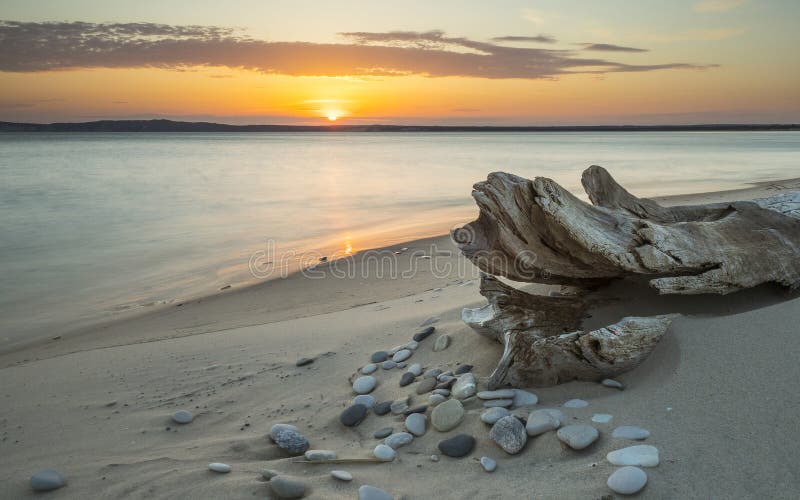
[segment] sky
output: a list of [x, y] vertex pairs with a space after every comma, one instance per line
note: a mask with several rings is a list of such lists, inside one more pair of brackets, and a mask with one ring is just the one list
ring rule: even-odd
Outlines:
[[104, 0], [0, 0], [0, 121], [46, 122], [160, 118], [231, 123], [322, 124], [563, 125], [586, 124], [800, 123], [800, 29], [800, 0], [593, 0], [397, 1], [139, 0], [135, 2]]

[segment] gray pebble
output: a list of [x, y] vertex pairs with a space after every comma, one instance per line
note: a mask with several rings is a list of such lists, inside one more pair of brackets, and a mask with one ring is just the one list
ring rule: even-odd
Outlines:
[[418, 363], [414, 363], [408, 367], [407, 372], [414, 374], [415, 377], [421, 375], [422, 373], [422, 366]]
[[647, 438], [650, 436], [650, 432], [644, 428], [633, 426], [620, 426], [615, 428], [611, 437], [618, 438], [634, 440], [642, 440]]
[[376, 431], [373, 435], [373, 437], [377, 439], [381, 439], [385, 438], [393, 433], [393, 428], [391, 427], [385, 427]]
[[369, 375], [365, 375], [357, 378], [353, 383], [353, 390], [358, 394], [365, 394], [369, 393], [373, 391], [377, 383], [375, 377]]
[[193, 415], [190, 411], [184, 410], [178, 410], [173, 414], [172, 419], [175, 422], [181, 424], [187, 424], [193, 421]]
[[371, 395], [367, 394], [363, 394], [357, 396], [353, 399], [352, 404], [362, 404], [368, 408], [372, 408], [376, 402], [375, 398]]
[[305, 459], [309, 461], [333, 460], [338, 458], [336, 452], [331, 450], [307, 450], [304, 455]]
[[481, 391], [477, 393], [477, 397], [484, 400], [503, 399], [513, 399], [515, 395], [514, 390], [510, 389], [500, 389], [502, 390], [486, 391]]
[[557, 437], [571, 448], [577, 450], [581, 450], [587, 447], [599, 438], [599, 433], [597, 429], [588, 425], [567, 425], [569, 426], [561, 427], [557, 432]]
[[614, 388], [621, 390], [625, 389], [624, 388], [624, 385], [620, 382], [616, 380], [612, 379], [603, 379], [601, 382], [602, 385], [607, 387]]
[[406, 410], [407, 410], [410, 399], [408, 396], [404, 399], [396, 400], [392, 402], [390, 407], [392, 414], [397, 415], [402, 414]]
[[447, 397], [444, 396], [440, 394], [435, 394], [435, 393], [429, 395], [428, 399], [430, 406], [436, 406], [447, 400]]
[[417, 333], [413, 336], [413, 340], [419, 342], [423, 341], [423, 340], [431, 335], [435, 331], [435, 327], [431, 326], [430, 326]]
[[391, 401], [385, 401], [375, 405], [373, 408], [373, 411], [376, 415], [381, 416], [386, 414], [390, 412], [392, 403]]
[[485, 471], [490, 473], [496, 470], [497, 466], [497, 462], [489, 457], [483, 456], [480, 460], [481, 465]]
[[385, 370], [389, 370], [394, 368], [396, 367], [396, 363], [392, 360], [386, 360], [381, 363], [381, 368]]
[[421, 436], [425, 434], [426, 430], [427, 417], [423, 414], [419, 413], [414, 413], [407, 416], [405, 422], [405, 426], [408, 431], [415, 436]]
[[272, 438], [276, 445], [287, 452], [292, 455], [298, 455], [302, 454], [309, 449], [309, 444], [308, 439], [297, 430], [293, 429], [288, 426], [283, 426], [277, 429], [277, 431], [273, 425], [273, 431], [271, 431]]
[[379, 444], [374, 448], [373, 455], [377, 458], [382, 461], [392, 461], [396, 456], [396, 451], [391, 447], [385, 444]]
[[630, 495], [639, 492], [647, 483], [648, 478], [645, 472], [640, 468], [632, 466], [626, 466], [617, 470], [608, 478], [607, 483], [608, 487], [617, 493], [624, 495]]
[[414, 382], [415, 378], [414, 374], [410, 372], [406, 372], [402, 374], [399, 384], [401, 388], [402, 387], [409, 385]]
[[518, 389], [514, 389], [513, 404], [515, 407], [536, 405], [538, 402], [538, 396], [531, 392]]
[[48, 491], [60, 488], [66, 485], [66, 479], [57, 471], [53, 469], [44, 469], [31, 476], [30, 483], [31, 488], [36, 491]]
[[374, 363], [381, 363], [388, 359], [388, 353], [385, 351], [379, 351], [374, 353], [373, 353], [371, 357], [371, 362]]
[[442, 370], [437, 368], [431, 368], [424, 372], [423, 377], [424, 378], [435, 378], [442, 373]]
[[488, 409], [481, 414], [481, 421], [487, 424], [493, 425], [502, 418], [511, 415], [507, 409], [500, 407], [496, 407]]
[[557, 429], [560, 425], [560, 420], [551, 413], [545, 410], [535, 410], [528, 416], [526, 424], [526, 431], [529, 436], [536, 436], [549, 431]]
[[587, 407], [590, 404], [586, 401], [581, 399], [571, 399], [564, 403], [562, 407], [576, 409], [583, 408]]
[[438, 444], [438, 448], [443, 454], [451, 457], [458, 458], [465, 456], [472, 452], [476, 443], [475, 438], [467, 434], [459, 434], [444, 440]]
[[346, 471], [342, 470], [332, 470], [331, 472], [331, 476], [336, 479], [347, 482], [351, 481], [353, 478], [352, 474]]
[[373, 486], [367, 485], [362, 485], [358, 491], [358, 500], [393, 500], [393, 496], [383, 490]]
[[491, 429], [489, 437], [506, 452], [510, 454], [515, 454], [520, 452], [524, 447], [527, 442], [527, 436], [525, 428], [519, 420], [512, 416], [507, 416], [498, 420]]
[[488, 408], [497, 407], [501, 407], [508, 408], [513, 405], [513, 399], [494, 399], [488, 400], [483, 402], [483, 406]]
[[454, 373], [456, 375], [460, 375], [469, 372], [473, 369], [473, 365], [466, 364], [462, 364], [457, 367]]
[[384, 440], [384, 444], [394, 449], [396, 449], [411, 443], [415, 437], [413, 435], [407, 432], [397, 432], [389, 436]]
[[436, 379], [428, 378], [429, 379], [424, 379], [417, 385], [416, 389], [416, 393], [419, 395], [425, 394], [431, 391], [436, 387], [437, 383]]
[[392, 358], [392, 360], [396, 363], [398, 363], [404, 361], [410, 357], [412, 353], [412, 351], [407, 349], [402, 349], [394, 354]]
[[445, 334], [438, 336], [434, 344], [433, 351], [437, 352], [445, 350], [450, 345], [451, 339], [450, 335]]
[[344, 410], [340, 416], [340, 422], [347, 427], [354, 427], [361, 423], [367, 415], [368, 408], [362, 404], [354, 404]]
[[221, 473], [229, 473], [232, 469], [230, 465], [223, 463], [218, 463], [216, 462], [208, 464], [208, 469], [214, 472]]
[[370, 363], [361, 368], [361, 373], [365, 375], [368, 375], [374, 373], [377, 369], [378, 368], [377, 364], [373, 363]]
[[302, 498], [306, 493], [306, 487], [303, 483], [280, 476], [277, 476], [272, 478], [269, 482], [270, 487], [275, 494], [280, 498], [285, 499], [295, 499]]

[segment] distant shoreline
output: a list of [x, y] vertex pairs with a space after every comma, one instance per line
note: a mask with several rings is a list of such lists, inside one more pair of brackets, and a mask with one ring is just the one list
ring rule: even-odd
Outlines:
[[156, 120], [108, 120], [74, 123], [51, 123], [47, 124], [33, 123], [0, 122], [0, 132], [113, 132], [128, 133], [139, 132], [143, 133], [194, 132], [310, 132], [529, 132], [536, 133], [559, 132], [684, 132], [727, 131], [737, 132], [748, 131], [800, 131], [800, 124], [712, 124], [690, 125], [609, 125], [587, 126], [436, 126], [414, 125], [384, 125], [380, 124], [364, 125], [234, 125], [206, 122], [187, 122], [158, 119]]

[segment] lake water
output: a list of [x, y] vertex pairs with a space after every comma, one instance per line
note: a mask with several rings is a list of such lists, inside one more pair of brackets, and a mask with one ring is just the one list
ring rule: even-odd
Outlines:
[[248, 263], [252, 255], [273, 245], [276, 252], [316, 250], [322, 256], [380, 246], [443, 233], [454, 225], [471, 220], [477, 212], [470, 197], [471, 186], [492, 171], [503, 170], [527, 177], [548, 176], [574, 191], [580, 191], [580, 172], [592, 163], [602, 165], [636, 195], [651, 196], [743, 187], [749, 182], [800, 177], [800, 132], [698, 132], [676, 133], [453, 133], [97, 134], [0, 134], [0, 352], [27, 338], [58, 335], [75, 327], [186, 298], [215, 292], [225, 285], [254, 282]]

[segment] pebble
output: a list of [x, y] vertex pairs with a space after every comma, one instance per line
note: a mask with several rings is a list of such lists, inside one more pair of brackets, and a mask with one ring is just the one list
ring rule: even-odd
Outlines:
[[402, 387], [409, 385], [414, 382], [415, 378], [414, 374], [410, 372], [405, 372], [401, 377], [399, 384], [401, 388]]
[[437, 384], [437, 380], [433, 378], [427, 378], [429, 379], [424, 379], [417, 385], [416, 389], [416, 393], [420, 395], [425, 394], [431, 391], [435, 388]]
[[344, 410], [340, 416], [340, 421], [344, 426], [351, 427], [357, 426], [359, 424], [363, 421], [367, 414], [368, 408], [362, 404], [354, 404]]
[[433, 351], [436, 352], [443, 351], [449, 347], [451, 339], [450, 335], [445, 334], [438, 336], [434, 344]]
[[510, 454], [515, 454], [520, 452], [524, 447], [527, 442], [527, 437], [525, 427], [519, 420], [512, 416], [507, 416], [498, 420], [493, 426], [490, 432], [489, 437], [506, 452]]
[[455, 375], [459, 375], [470, 372], [473, 368], [473, 365], [467, 364], [462, 364], [457, 367], [454, 373]]
[[591, 419], [592, 422], [599, 423], [608, 423], [612, 421], [613, 417], [612, 415], [608, 414], [594, 414]]
[[409, 404], [410, 398], [406, 397], [405, 399], [396, 400], [391, 403], [390, 408], [392, 414], [397, 415], [402, 413], [409, 408]]
[[438, 388], [433, 390], [433, 393], [447, 397], [449, 397], [451, 393], [452, 392], [448, 389]]
[[381, 368], [385, 370], [389, 370], [394, 368], [398, 365], [392, 360], [386, 360], [381, 363]]
[[656, 467], [659, 463], [659, 453], [656, 447], [649, 445], [635, 445], [608, 453], [606, 459], [614, 465], [624, 466]]
[[373, 437], [377, 439], [381, 439], [385, 438], [390, 435], [394, 432], [392, 427], [384, 427], [374, 432]]
[[462, 400], [474, 395], [477, 391], [477, 384], [474, 375], [470, 373], [467, 373], [460, 376], [453, 386], [451, 392], [452, 396], [458, 399], [462, 399]]
[[392, 461], [396, 456], [396, 451], [391, 447], [385, 444], [380, 444], [375, 447], [373, 454], [376, 458], [382, 461]]
[[547, 412], [559, 421], [559, 426], [563, 424], [566, 420], [566, 415], [565, 417], [564, 413], [557, 409], [548, 409], [550, 408], [541, 410]]
[[506, 408], [498, 407], [488, 409], [482, 413], [480, 418], [482, 422], [492, 425], [496, 422], [502, 418], [510, 415], [510, 412]]
[[393, 355], [392, 360], [396, 363], [398, 363], [404, 361], [410, 357], [412, 353], [412, 351], [407, 349], [404, 349], [399, 351]]
[[421, 375], [423, 371], [422, 366], [418, 363], [414, 363], [408, 367], [407, 372], [414, 374], [415, 377]]
[[513, 405], [516, 407], [522, 406], [526, 406], [535, 405], [538, 403], [538, 396], [531, 392], [518, 389], [514, 389]]
[[416, 406], [408, 409], [403, 412], [403, 414], [407, 416], [411, 414], [418, 413], [424, 413], [428, 410], [428, 405], [418, 405]]
[[414, 351], [419, 347], [419, 342], [415, 341], [412, 341], [405, 345], [406, 348], [411, 350]]
[[431, 326], [430, 326], [413, 335], [413, 340], [417, 342], [421, 342], [435, 332], [435, 327]]
[[512, 389], [501, 389], [503, 390], [487, 391], [481, 391], [477, 393], [477, 398], [487, 400], [498, 399], [509, 399], [514, 397], [516, 395]]
[[60, 488], [66, 485], [66, 479], [57, 471], [53, 469], [44, 469], [32, 475], [30, 481], [31, 488], [36, 491], [48, 491]]
[[402, 362], [398, 362], [396, 365], [396, 367], [401, 369], [406, 367], [407, 365], [408, 364], [404, 361]]
[[451, 399], [435, 407], [431, 415], [431, 421], [434, 428], [441, 432], [446, 432], [453, 429], [460, 424], [463, 419], [465, 411], [462, 404], [459, 400]]
[[385, 415], [391, 411], [391, 407], [392, 401], [385, 401], [375, 405], [373, 408], [374, 413], [379, 416]]
[[561, 421], [551, 413], [545, 410], [535, 410], [529, 414], [526, 424], [526, 431], [529, 436], [536, 436], [552, 430], [559, 429]]
[[448, 375], [443, 377], [440, 379], [436, 378], [439, 382], [439, 383], [436, 388], [451, 388], [454, 384], [456, 382], [457, 378], [453, 376]]
[[405, 421], [405, 426], [408, 431], [415, 436], [421, 436], [425, 434], [426, 430], [427, 417], [423, 414], [419, 413], [413, 413], [408, 416]]
[[513, 405], [513, 399], [494, 399], [490, 400], [484, 401], [483, 406], [488, 408], [495, 407], [503, 407], [508, 408]]
[[292, 455], [298, 455], [302, 454], [309, 449], [309, 444], [308, 439], [292, 426], [286, 426], [284, 425], [276, 430], [274, 425], [271, 435], [274, 442], [279, 447]]
[[447, 377], [453, 378], [453, 372], [451, 371], [445, 371], [440, 373], [437, 376], [437, 380], [441, 381]]
[[431, 368], [424, 372], [423, 377], [424, 378], [435, 378], [439, 376], [442, 372], [442, 370], [437, 368]]
[[175, 422], [181, 424], [187, 424], [193, 421], [193, 415], [190, 411], [184, 410], [178, 410], [173, 414], [172, 419]]
[[569, 425], [559, 429], [557, 432], [557, 437], [571, 448], [577, 450], [581, 450], [587, 447], [599, 438], [599, 433], [597, 429], [588, 425]]
[[435, 407], [448, 399], [447, 397], [440, 394], [438, 394], [434, 393], [434, 394], [429, 395], [428, 400], [430, 405]]
[[415, 436], [407, 432], [397, 432], [389, 436], [384, 440], [384, 444], [390, 447], [395, 450], [412, 442]]
[[310, 461], [331, 460], [338, 458], [336, 452], [331, 450], [307, 450], [304, 455], [305, 459]]
[[285, 430], [291, 430], [299, 433], [299, 429], [295, 426], [290, 424], [285, 424], [279, 423], [272, 426], [268, 435], [271, 440], [275, 441], [277, 434]]
[[208, 464], [208, 469], [214, 472], [221, 473], [229, 473], [231, 470], [231, 466], [227, 464], [221, 463], [212, 463]]
[[474, 448], [476, 442], [475, 438], [467, 434], [459, 434], [444, 440], [438, 444], [438, 448], [443, 454], [451, 457], [458, 458], [468, 455]]
[[296, 366], [299, 367], [305, 366], [310, 364], [314, 362], [314, 358], [309, 358], [303, 357], [296, 361]]
[[650, 436], [650, 432], [644, 428], [633, 426], [620, 426], [615, 428], [612, 434], [612, 438], [618, 438], [634, 440], [642, 440], [647, 438]]
[[617, 470], [608, 478], [607, 483], [608, 487], [618, 494], [628, 495], [638, 493], [646, 484], [648, 479], [646, 473], [640, 468], [632, 466], [626, 466]]
[[603, 379], [601, 382], [602, 385], [607, 387], [614, 388], [621, 390], [625, 389], [624, 388], [624, 385], [620, 382], [616, 380], [612, 379]]
[[332, 477], [339, 480], [348, 482], [352, 480], [353, 478], [352, 474], [346, 471], [342, 470], [332, 470], [330, 473]]
[[583, 408], [587, 407], [590, 404], [586, 401], [581, 399], [571, 399], [564, 403], [562, 407], [569, 408], [575, 408], [573, 409]]
[[483, 456], [480, 460], [481, 465], [485, 471], [490, 473], [496, 470], [497, 466], [497, 462], [489, 457]]
[[430, 460], [433, 462], [437, 462], [441, 459], [440, 458], [438, 455], [434, 454], [430, 456]]
[[375, 398], [371, 395], [367, 394], [363, 394], [357, 396], [353, 399], [352, 404], [362, 404], [368, 408], [372, 408], [376, 402]]
[[261, 472], [262, 477], [266, 480], [268, 481], [279, 474], [279, 472], [275, 470], [271, 469], [263, 469]]
[[287, 499], [293, 499], [302, 498], [306, 492], [306, 487], [303, 483], [285, 478], [281, 476], [277, 476], [272, 478], [269, 482], [270, 487], [275, 494], [280, 498]]
[[383, 490], [373, 486], [367, 485], [362, 485], [358, 491], [358, 500], [393, 500], [393, 496]]
[[373, 353], [371, 357], [371, 362], [374, 363], [381, 363], [387, 360], [388, 358], [388, 353], [385, 351], [378, 351], [374, 353]]
[[358, 394], [366, 394], [372, 392], [377, 384], [377, 380], [372, 376], [367, 375], [357, 378], [353, 383], [353, 390]]
[[368, 375], [375, 372], [378, 368], [377, 364], [373, 363], [370, 363], [361, 368], [361, 373], [367, 375]]

